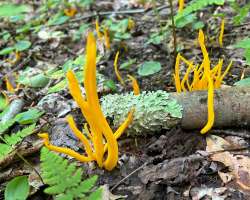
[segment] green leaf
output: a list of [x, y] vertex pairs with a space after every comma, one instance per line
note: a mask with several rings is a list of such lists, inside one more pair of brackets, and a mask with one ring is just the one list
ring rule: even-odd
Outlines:
[[190, 15], [183, 16], [183, 17], [176, 20], [176, 26], [177, 28], [181, 28], [187, 25], [188, 24], [193, 23], [197, 18], [195, 14], [188, 14]]
[[193, 0], [187, 4], [183, 10], [184, 11], [178, 12], [178, 13], [175, 17], [175, 21], [181, 19], [182, 17], [183, 21], [185, 19], [184, 17], [191, 14], [191, 13], [196, 12], [207, 7], [207, 6], [215, 4], [216, 5], [223, 5], [225, 2], [225, 0]]
[[20, 124], [29, 124], [34, 123], [38, 121], [40, 116], [44, 113], [38, 110], [39, 109], [32, 108], [28, 110], [28, 111], [20, 113], [16, 115], [15, 120]]
[[246, 58], [246, 62], [249, 66], [250, 64], [250, 47], [249, 49], [245, 49], [244, 56]]
[[160, 71], [161, 69], [161, 64], [159, 62], [153, 61], [149, 61], [144, 63], [138, 68], [138, 74], [141, 76], [146, 76], [154, 74]]
[[236, 86], [250, 86], [250, 77], [248, 78], [246, 78], [239, 81], [233, 84]]
[[26, 13], [30, 11], [32, 9], [27, 5], [22, 5], [7, 3], [9, 4], [4, 4], [0, 5], [0, 18], [3, 17], [8, 17], [18, 15], [22, 13]]
[[4, 110], [8, 105], [8, 101], [5, 97], [4, 95], [0, 95], [0, 111]]
[[239, 48], [250, 49], [250, 38], [244, 38], [244, 39], [238, 42], [234, 45], [235, 48]]
[[26, 200], [28, 196], [29, 192], [29, 188], [28, 177], [26, 176], [18, 176], [20, 177], [16, 177], [9, 182], [8, 183], [5, 190], [4, 197], [5, 195], [5, 200]]
[[102, 191], [103, 193], [102, 188], [98, 188], [98, 189], [90, 194], [91, 195], [86, 198], [88, 200], [102, 200], [103, 199], [102, 196]]
[[23, 41], [18, 41], [15, 45], [15, 49], [18, 51], [23, 51], [27, 49], [31, 46], [31, 42], [30, 41], [22, 40]]
[[66, 89], [67, 83], [66, 79], [63, 79], [63, 80], [59, 82], [55, 85], [49, 88], [48, 90], [48, 94], [58, 92], [64, 89], [65, 87]]
[[130, 60], [126, 62], [121, 64], [122, 65], [118, 68], [123, 69], [127, 69], [131, 67], [136, 61], [136, 59], [128, 59]]
[[25, 85], [35, 88], [40, 88], [44, 87], [48, 84], [49, 80], [49, 79], [46, 75], [42, 74], [40, 74], [30, 77], [26, 74], [27, 75], [20, 75], [18, 81], [20, 83], [24, 85]]
[[15, 47], [7, 47], [5, 48], [0, 51], [0, 55], [5, 55], [10, 53], [14, 51], [15, 49]]
[[109, 79], [110, 80], [106, 80], [104, 83], [104, 85], [113, 91], [116, 91], [117, 89], [117, 88], [113, 80]]
[[192, 23], [192, 28], [195, 30], [202, 29], [205, 25], [202, 21], [199, 21], [195, 22], [193, 25]]
[[69, 17], [64, 15], [61, 13], [57, 13], [57, 14], [50, 18], [48, 22], [48, 25], [59, 25], [65, 23], [69, 18]]

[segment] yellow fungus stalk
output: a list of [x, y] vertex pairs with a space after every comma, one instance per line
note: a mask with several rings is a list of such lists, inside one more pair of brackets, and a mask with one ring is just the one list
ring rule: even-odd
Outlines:
[[13, 65], [17, 63], [21, 58], [21, 56], [20, 52], [16, 51], [15, 54], [15, 58], [13, 60], [9, 59], [6, 59], [6, 63], [7, 62]]
[[99, 40], [102, 40], [103, 36], [101, 32], [100, 31], [99, 23], [97, 19], [96, 18], [95, 24], [97, 36]]
[[119, 82], [124, 86], [125, 86], [124, 80], [122, 78], [118, 68], [118, 62], [119, 54], [119, 50], [116, 54], [114, 62], [114, 68], [116, 76]]
[[223, 41], [224, 31], [225, 23], [225, 19], [223, 18], [221, 22], [220, 29], [219, 39], [219, 43], [220, 47], [223, 47]]
[[[86, 61], [84, 73], [84, 85], [86, 93], [86, 99], [82, 96], [80, 87], [77, 79], [74, 73], [70, 69], [66, 74], [69, 86], [69, 91], [73, 98], [77, 103], [88, 124], [85, 124], [84, 128], [87, 136], [84, 135], [77, 127], [72, 116], [71, 115], [67, 116], [67, 120], [71, 129], [75, 135], [82, 143], [85, 149], [86, 155], [82, 155], [70, 149], [62, 147], [58, 147], [50, 144], [48, 134], [39, 134], [40, 137], [44, 139], [44, 143], [47, 148], [51, 150], [71, 156], [78, 160], [83, 162], [87, 162], [95, 160], [99, 166], [99, 167], [103, 167], [108, 170], [112, 170], [117, 164], [118, 158], [118, 147], [117, 140], [129, 125], [132, 120], [134, 110], [132, 109], [129, 113], [127, 118], [124, 122], [118, 129], [114, 134], [102, 112], [97, 92], [96, 73], [96, 42], [93, 33], [89, 33], [87, 41], [86, 52]], [[90, 129], [87, 129], [89, 124]]]
[[140, 90], [137, 80], [132, 76], [131, 75], [127, 75], [128, 77], [132, 82], [133, 91], [135, 95], [139, 95], [140, 94]]
[[76, 15], [77, 13], [77, 9], [73, 7], [69, 7], [71, 8], [64, 9], [64, 14], [69, 17], [72, 17]]
[[107, 28], [104, 28], [104, 33], [105, 45], [107, 49], [110, 49], [110, 41], [109, 32]]
[[128, 30], [132, 30], [135, 26], [135, 24], [134, 20], [133, 20], [130, 18], [129, 17], [128, 24]]
[[179, 73], [180, 56], [180, 53], [178, 53], [176, 58], [175, 67], [175, 72], [174, 77], [176, 90], [178, 93], [181, 92], [181, 85]]
[[209, 84], [208, 89], [207, 105], [208, 109], [208, 117], [207, 122], [203, 129], [199, 132], [202, 134], [204, 134], [208, 132], [212, 127], [214, 123], [215, 114], [214, 113], [214, 91], [213, 82], [210, 76], [207, 76]]
[[93, 160], [92, 158], [81, 155], [78, 153], [70, 149], [65, 147], [61, 147], [55, 146], [51, 144], [50, 145], [49, 138], [49, 137], [47, 133], [41, 133], [37, 135], [42, 138], [44, 140], [44, 144], [49, 150], [68, 155], [82, 162], [88, 162]]
[[178, 12], [181, 12], [184, 8], [184, 0], [180, 0], [178, 1], [179, 3]]
[[5, 78], [6, 88], [8, 92], [14, 93], [15, 90], [8, 78], [7, 75]]

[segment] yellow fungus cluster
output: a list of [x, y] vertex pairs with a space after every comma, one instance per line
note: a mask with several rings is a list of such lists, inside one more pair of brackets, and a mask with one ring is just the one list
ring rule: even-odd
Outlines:
[[131, 122], [133, 117], [134, 109], [132, 108], [128, 115], [126, 120], [120, 126], [114, 134], [102, 112], [98, 97], [97, 91], [96, 80], [96, 42], [94, 37], [92, 33], [89, 33], [87, 41], [86, 56], [86, 64], [84, 70], [84, 86], [86, 93], [86, 99], [82, 96], [79, 84], [75, 75], [71, 70], [67, 72], [67, 77], [69, 85], [69, 90], [73, 98], [76, 102], [80, 108], [82, 113], [86, 119], [88, 123], [84, 127], [86, 135], [81, 132], [77, 127], [72, 116], [71, 115], [67, 116], [67, 121], [71, 129], [75, 135], [82, 143], [85, 149], [86, 155], [82, 155], [68, 148], [53, 146], [55, 145], [50, 144], [48, 135], [46, 132], [38, 135], [43, 138], [45, 146], [49, 149], [56, 152], [63, 153], [83, 162], [96, 161], [99, 167], [103, 167], [108, 170], [112, 170], [117, 164], [118, 158], [118, 145], [117, 140], [122, 134]]
[[104, 44], [107, 49], [110, 49], [111, 46], [110, 41], [109, 31], [108, 28], [105, 27], [102, 35], [102, 32], [101, 34], [99, 23], [97, 19], [95, 22], [96, 31], [98, 39], [103, 42], [103, 38], [104, 40]]
[[[124, 86], [125, 86], [125, 83], [119, 71], [118, 66], [119, 50], [116, 54], [114, 62], [114, 68], [116, 76], [119, 82]], [[140, 93], [140, 89], [137, 81], [133, 76], [129, 75], [126, 76], [132, 81], [132, 83], [133, 91], [135, 95], [139, 95]]]
[[[199, 65], [194, 65], [193, 62], [189, 61], [179, 54], [177, 55], [176, 59], [175, 68], [175, 72], [174, 77], [176, 89], [177, 92], [181, 92], [199, 90], [208, 90], [208, 120], [206, 125], [201, 131], [202, 135], [208, 131], [212, 128], [214, 121], [214, 109], [213, 105], [214, 97], [214, 89], [220, 88], [222, 83], [223, 79], [228, 72], [232, 64], [232, 62], [227, 66], [225, 71], [222, 74], [223, 59], [219, 59], [218, 63], [211, 69], [211, 65], [208, 53], [205, 44], [205, 38], [204, 34], [202, 30], [199, 31], [198, 41], [203, 55], [203, 62]], [[188, 67], [184, 75], [182, 80], [180, 79], [179, 70], [179, 65], [182, 60]], [[189, 79], [192, 74], [192, 83]]]

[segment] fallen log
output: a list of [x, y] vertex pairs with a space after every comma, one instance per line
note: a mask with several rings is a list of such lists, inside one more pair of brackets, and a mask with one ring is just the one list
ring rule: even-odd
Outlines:
[[[199, 91], [180, 93], [168, 93], [164, 91], [157, 91], [153, 92], [143, 92], [137, 96], [133, 95], [133, 93], [108, 95], [101, 98], [103, 112], [104, 112], [107, 118], [112, 118], [115, 127], [118, 127], [120, 123], [124, 120], [131, 107], [135, 107], [134, 120], [128, 130], [128, 134], [135, 135], [145, 134], [147, 133], [152, 134], [163, 129], [168, 129], [179, 125], [184, 129], [200, 129], [204, 127], [207, 121], [207, 91]], [[214, 99], [215, 122], [213, 127], [219, 128], [228, 127], [250, 127], [250, 87], [231, 87], [214, 91]]]

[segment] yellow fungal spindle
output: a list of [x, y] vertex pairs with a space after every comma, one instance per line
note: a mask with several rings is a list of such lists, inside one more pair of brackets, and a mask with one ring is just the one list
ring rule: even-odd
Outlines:
[[220, 31], [219, 39], [219, 43], [220, 47], [223, 47], [223, 41], [224, 31], [225, 23], [225, 19], [223, 18], [221, 22]]
[[132, 82], [133, 91], [135, 95], [139, 95], [140, 94], [140, 90], [137, 80], [132, 76], [131, 75], [127, 75], [128, 77]]
[[114, 68], [116, 76], [119, 82], [124, 86], [125, 86], [125, 84], [122, 78], [118, 68], [118, 62], [119, 54], [119, 50], [116, 54], [114, 62]]
[[183, 10], [184, 6], [184, 0], [179, 0], [179, 3], [178, 12], [181, 12]]

